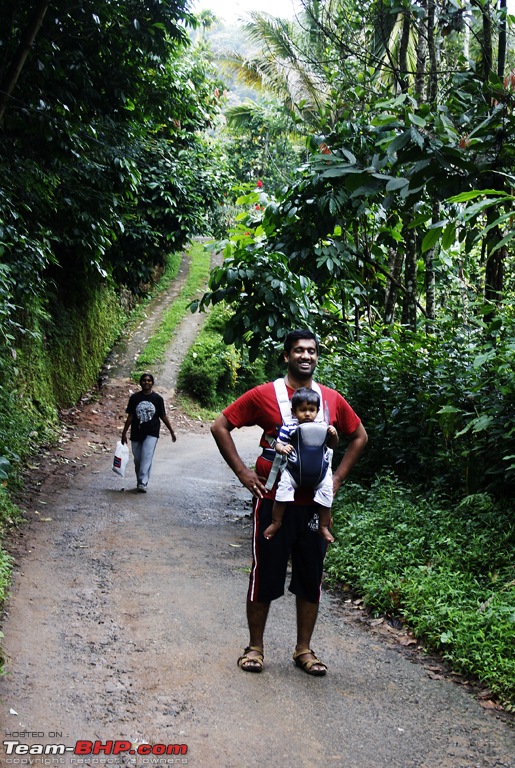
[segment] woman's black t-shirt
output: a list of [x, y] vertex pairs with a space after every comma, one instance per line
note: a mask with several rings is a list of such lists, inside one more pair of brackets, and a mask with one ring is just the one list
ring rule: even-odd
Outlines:
[[158, 394], [154, 392], [147, 393], [141, 392], [137, 392], [130, 396], [126, 411], [129, 414], [133, 414], [130, 436], [131, 441], [142, 442], [148, 436], [159, 437], [160, 429], [160, 420], [165, 414], [165, 407], [163, 398]]

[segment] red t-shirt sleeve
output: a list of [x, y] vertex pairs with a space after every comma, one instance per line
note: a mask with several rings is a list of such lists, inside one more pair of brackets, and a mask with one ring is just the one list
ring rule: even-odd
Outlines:
[[237, 428], [259, 425], [265, 432], [276, 435], [278, 429], [282, 423], [281, 415], [275, 394], [273, 383], [267, 383], [258, 386], [245, 393], [225, 409], [223, 413], [231, 424]]
[[338, 393], [336, 391], [336, 418], [334, 424], [338, 431], [344, 435], [348, 436], [355, 432], [361, 421], [358, 415], [354, 411], [347, 401]]

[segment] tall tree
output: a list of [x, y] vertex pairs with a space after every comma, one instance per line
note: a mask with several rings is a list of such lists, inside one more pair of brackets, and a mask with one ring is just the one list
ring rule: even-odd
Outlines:
[[28, 56], [36, 36], [42, 24], [49, 5], [49, 0], [40, 0], [34, 8], [27, 22], [25, 27], [21, 32], [19, 43], [14, 53], [11, 61], [2, 76], [0, 83], [0, 123], [1, 123], [10, 98], [14, 90], [26, 60]]

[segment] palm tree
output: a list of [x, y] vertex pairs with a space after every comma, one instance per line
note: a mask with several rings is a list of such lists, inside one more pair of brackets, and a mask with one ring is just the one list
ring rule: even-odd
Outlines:
[[324, 109], [327, 103], [330, 90], [321, 70], [317, 59], [309, 54], [308, 40], [309, 36], [299, 22], [276, 18], [266, 13], [252, 12], [243, 27], [249, 39], [254, 45], [258, 52], [247, 58], [237, 53], [226, 54], [219, 60], [223, 68], [254, 89], [260, 91], [267, 91], [273, 94], [286, 106], [289, 111], [309, 124], [317, 121], [320, 111]]

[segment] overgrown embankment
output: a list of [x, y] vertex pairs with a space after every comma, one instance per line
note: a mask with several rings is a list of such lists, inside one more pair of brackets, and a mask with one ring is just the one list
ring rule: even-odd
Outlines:
[[[122, 330], [131, 328], [153, 296], [164, 289], [176, 278], [181, 261], [181, 253], [169, 255], [158, 281], [145, 294], [137, 297], [109, 282], [67, 281], [66, 287], [55, 286], [53, 301], [45, 308], [33, 301], [32, 311], [23, 313], [24, 328], [5, 336], [0, 349], [0, 417], [2, 426], [0, 432], [0, 541], [4, 541], [8, 529], [21, 520], [21, 512], [12, 499], [21, 486], [23, 473], [43, 446], [55, 443], [60, 433], [59, 410], [76, 404], [83, 396], [96, 388], [104, 361]], [[9, 581], [10, 557], [0, 548], [0, 602], [4, 597]]]
[[[20, 486], [22, 474], [31, 455], [36, 454], [41, 446], [54, 441], [59, 431], [58, 409], [76, 403], [82, 395], [95, 385], [103, 360], [119, 332], [126, 317], [120, 298], [110, 286], [103, 285], [93, 288], [84, 287], [55, 299], [47, 311], [40, 310], [26, 315], [24, 332], [9, 338], [0, 350], [1, 371], [0, 386], [0, 456], [3, 460], [0, 490], [0, 536], [2, 540], [9, 527], [20, 519], [20, 512], [12, 501], [12, 493]], [[2, 549], [0, 555], [0, 599], [3, 599], [8, 580], [10, 560]]]

